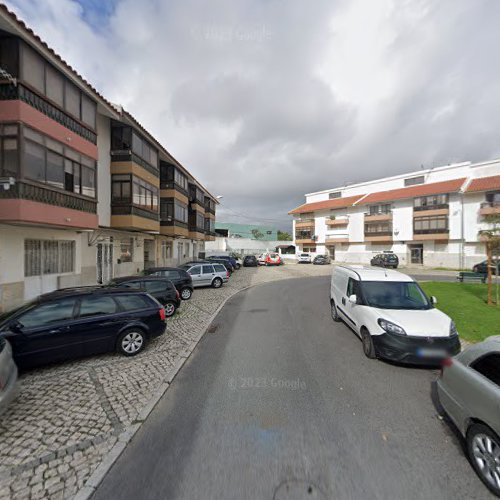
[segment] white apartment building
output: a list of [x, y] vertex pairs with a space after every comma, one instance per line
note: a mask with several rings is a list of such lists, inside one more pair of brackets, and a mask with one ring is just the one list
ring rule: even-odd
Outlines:
[[489, 227], [484, 220], [485, 214], [500, 213], [500, 159], [491, 161], [473, 164], [469, 162], [444, 166], [306, 194], [306, 203], [289, 212], [294, 217], [293, 224], [294, 243], [298, 252], [305, 251], [314, 254], [329, 253], [333, 259], [339, 262], [369, 263], [374, 254], [391, 251], [398, 255], [401, 265], [421, 265], [433, 267], [467, 268], [485, 258], [484, 243], [480, 241], [479, 231]]

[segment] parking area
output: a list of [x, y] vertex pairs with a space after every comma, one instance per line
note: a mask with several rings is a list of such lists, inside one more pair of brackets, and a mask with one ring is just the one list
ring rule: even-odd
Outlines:
[[213, 315], [229, 297], [246, 287], [275, 280], [331, 273], [331, 266], [319, 266], [288, 264], [278, 267], [243, 268], [233, 274], [229, 283], [218, 289], [206, 288], [196, 289], [191, 301], [184, 301], [176, 316], [169, 320], [166, 334], [150, 342], [145, 351], [136, 357], [126, 358], [117, 354], [108, 354], [55, 365], [30, 371], [21, 376], [19, 395], [0, 420], [0, 498], [68, 498], [75, 495], [124, 432], [141, 421], [140, 414], [154, 398], [158, 387], [165, 383], [173, 367], [194, 348], [195, 343], [206, 329]]

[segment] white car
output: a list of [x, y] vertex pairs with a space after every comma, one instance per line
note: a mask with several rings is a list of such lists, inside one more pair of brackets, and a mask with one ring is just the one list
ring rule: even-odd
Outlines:
[[265, 253], [262, 254], [257, 257], [258, 266], [259, 265], [265, 265], [265, 261], [267, 254]]
[[435, 298], [428, 298], [417, 283], [410, 277], [398, 271], [350, 266], [338, 266], [333, 271], [331, 280], [330, 301], [333, 321], [343, 321], [361, 338], [365, 355], [369, 358], [382, 358], [402, 363], [421, 364], [439, 364], [444, 358], [460, 353], [460, 342], [454, 322], [444, 313], [434, 308]]
[[311, 255], [308, 253], [299, 253], [297, 256], [297, 262], [300, 263], [311, 263], [312, 261]]

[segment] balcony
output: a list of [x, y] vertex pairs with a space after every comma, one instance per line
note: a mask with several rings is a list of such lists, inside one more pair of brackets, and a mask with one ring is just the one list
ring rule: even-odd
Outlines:
[[97, 205], [97, 200], [88, 198], [79, 194], [71, 193], [47, 186], [43, 186], [27, 180], [18, 181], [7, 190], [0, 189], [0, 222], [11, 222], [50, 225], [66, 227], [93, 229], [98, 228]]
[[327, 235], [325, 238], [325, 243], [326, 245], [330, 244], [334, 244], [349, 243], [349, 236], [347, 235]]
[[440, 228], [434, 229], [414, 229], [413, 233], [414, 235], [413, 239], [419, 241], [423, 240], [427, 241], [432, 240], [438, 241], [449, 240], [449, 229]]
[[483, 216], [498, 214], [500, 214], [500, 202], [483, 202], [485, 203], [481, 203], [480, 207], [479, 214]]
[[131, 173], [143, 178], [149, 182], [159, 187], [159, 170], [142, 159], [131, 151], [129, 150], [115, 150], [111, 152], [111, 174], [127, 174]]
[[366, 213], [364, 214], [364, 218], [365, 222], [371, 222], [388, 221], [392, 221], [392, 212], [387, 212], [389, 213]]
[[97, 144], [97, 134], [85, 126], [80, 122], [66, 114], [65, 112], [52, 104], [47, 100], [30, 91], [27, 87], [19, 83], [15, 86], [10, 83], [0, 83], [0, 101], [13, 101], [18, 100], [23, 102], [80, 136], [93, 144]]
[[418, 207], [414, 207], [414, 211], [413, 216], [416, 218], [423, 217], [438, 216], [442, 215], [446, 216], [449, 215], [449, 209], [448, 205], [442, 205], [438, 206]]
[[315, 226], [315, 219], [313, 218], [309, 218], [305, 219], [297, 219], [295, 223], [295, 227], [298, 229], [299, 228], [314, 228]]
[[180, 221], [174, 220], [160, 220], [160, 234], [173, 237], [181, 237], [188, 238], [189, 234], [188, 225]]
[[344, 227], [348, 225], [349, 223], [349, 219], [345, 218], [336, 218], [334, 219], [326, 219], [326, 226], [329, 227]]
[[111, 207], [111, 226], [114, 228], [136, 231], [148, 231], [159, 232], [160, 228], [159, 213], [141, 208], [128, 204], [113, 204]]
[[392, 242], [393, 240], [392, 230], [390, 231], [365, 231], [365, 241], [368, 242]]

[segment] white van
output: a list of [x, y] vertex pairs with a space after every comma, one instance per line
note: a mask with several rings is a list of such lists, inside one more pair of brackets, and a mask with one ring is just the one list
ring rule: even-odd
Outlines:
[[419, 364], [428, 364], [439, 363], [443, 358], [457, 354], [460, 350], [460, 342], [456, 328], [452, 320], [444, 313], [434, 308], [435, 298], [428, 298], [417, 283], [410, 277], [397, 271], [353, 266], [337, 266], [332, 273], [330, 294], [331, 314], [334, 321], [343, 321], [361, 338], [365, 355], [370, 358], [382, 358], [404, 363]]

